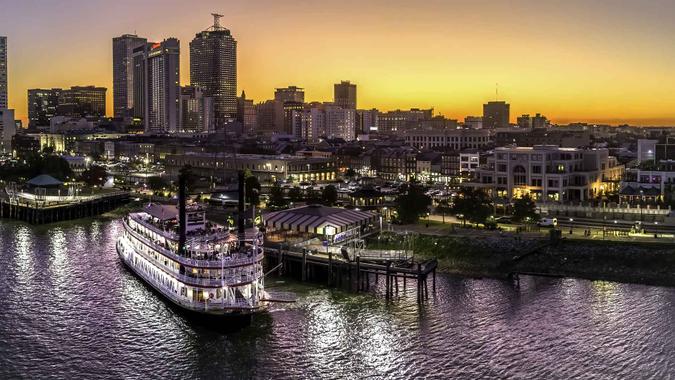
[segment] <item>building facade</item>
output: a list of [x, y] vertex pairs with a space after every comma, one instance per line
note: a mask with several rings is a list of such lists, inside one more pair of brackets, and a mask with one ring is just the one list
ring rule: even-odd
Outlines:
[[3, 36], [0, 36], [0, 109], [4, 109], [8, 108], [8, 54], [7, 37]]
[[489, 147], [492, 143], [490, 130], [453, 129], [430, 130], [424, 129], [422, 130], [412, 130], [405, 133], [405, 139], [406, 143], [420, 149], [459, 150], [470, 148], [475, 149], [481, 149]]
[[487, 129], [506, 128], [510, 126], [510, 105], [503, 101], [492, 101], [483, 105], [483, 113], [482, 126]]
[[349, 81], [343, 81], [334, 85], [334, 104], [340, 107], [347, 109], [357, 109], [357, 86]]
[[57, 109], [59, 102], [60, 94], [62, 90], [57, 88], [51, 89], [28, 89], [28, 110], [29, 128], [35, 128], [39, 126], [49, 126], [52, 117], [56, 116]]
[[201, 88], [193, 86], [183, 86], [181, 89], [179, 113], [180, 127], [180, 132], [189, 133], [209, 133], [214, 132], [215, 128], [213, 98], [204, 96]]
[[204, 176], [212, 176], [223, 181], [227, 181], [236, 177], [236, 172], [240, 170], [247, 170], [257, 177], [261, 183], [270, 183], [278, 181], [288, 181], [301, 182], [305, 181], [330, 182], [336, 180], [336, 164], [332, 158], [314, 158], [282, 155], [277, 156], [273, 155], [239, 154], [235, 155], [229, 154], [206, 154], [193, 153], [189, 154], [171, 155], [166, 156], [166, 166], [167, 172], [171, 178], [177, 178], [180, 171], [185, 165], [190, 165], [194, 174]]
[[134, 49], [143, 46], [147, 43], [147, 39], [130, 34], [126, 34], [119, 37], [113, 38], [113, 103], [114, 117], [120, 118], [133, 116], [134, 98], [134, 84], [133, 80], [134, 68], [133, 55]]
[[173, 37], [158, 43], [153, 43], [145, 58], [146, 83], [144, 123], [146, 133], [154, 133], [159, 134], [174, 133], [179, 130], [179, 111], [180, 89], [179, 75], [180, 65], [179, 57], [180, 49], [179, 41]]
[[562, 148], [555, 146], [536, 146], [532, 147], [501, 147], [495, 149], [493, 157], [489, 158], [486, 165], [477, 169], [475, 178], [468, 186], [486, 189], [489, 195], [510, 199], [529, 196], [538, 201], [563, 202], [581, 202], [600, 198], [613, 191], [617, 191], [624, 171], [624, 165], [619, 165], [615, 157], [609, 156], [608, 149], [592, 149]]
[[219, 16], [215, 15], [214, 25], [210, 28], [197, 34], [190, 44], [190, 81], [192, 85], [202, 87], [205, 96], [213, 97], [216, 124], [219, 128], [224, 126], [237, 117], [237, 43], [230, 31], [219, 24]]
[[0, 154], [10, 154], [12, 149], [12, 141], [16, 133], [16, 125], [14, 117], [14, 110], [5, 108], [0, 109]]

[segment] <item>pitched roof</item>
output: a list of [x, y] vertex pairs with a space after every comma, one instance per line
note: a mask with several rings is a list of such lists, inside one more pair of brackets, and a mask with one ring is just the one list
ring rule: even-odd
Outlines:
[[59, 186], [63, 184], [64, 183], [55, 178], [49, 175], [43, 174], [33, 178], [27, 182], [28, 185], [35, 186]]

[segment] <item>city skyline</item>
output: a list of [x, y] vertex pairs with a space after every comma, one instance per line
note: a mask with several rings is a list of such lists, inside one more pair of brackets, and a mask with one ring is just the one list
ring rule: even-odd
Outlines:
[[[561, 6], [546, 2], [522, 1], [510, 6], [485, 2], [429, 1], [424, 4], [409, 4], [397, 1], [348, 2], [315, 5], [313, 1], [293, 2], [298, 7], [307, 7], [307, 12], [295, 12], [283, 2], [261, 1], [251, 5], [238, 0], [227, 4], [206, 1], [196, 5], [177, 2], [142, 2], [136, 12], [124, 12], [133, 2], [71, 2], [69, 12], [55, 4], [2, 1], [8, 17], [0, 34], [8, 36], [9, 84], [9, 107], [16, 109], [17, 118], [27, 120], [27, 89], [93, 85], [107, 87], [107, 114], [112, 116], [112, 38], [131, 32], [155, 42], [172, 36], [182, 41], [180, 85], [190, 83], [188, 42], [212, 23], [209, 13], [216, 11], [226, 15], [221, 21], [238, 42], [238, 94], [243, 90], [257, 102], [273, 98], [274, 89], [294, 85], [305, 88], [308, 100], [331, 101], [334, 84], [346, 79], [359, 86], [359, 107], [384, 110], [433, 107], [437, 113], [460, 120], [469, 115], [480, 115], [483, 103], [495, 99], [495, 84], [499, 83], [499, 97], [511, 104], [511, 123], [520, 114], [542, 113], [557, 123], [580, 121], [616, 124], [675, 125], [674, 69], [671, 64], [675, 50], [666, 40], [675, 30], [666, 17], [675, 9], [675, 5], [662, 0], [639, 5], [627, 1], [586, 4], [575, 0]], [[351, 29], [344, 33], [342, 24], [348, 15]], [[147, 9], [153, 10], [153, 17], [147, 17]], [[359, 12], [347, 13], [358, 7]]]

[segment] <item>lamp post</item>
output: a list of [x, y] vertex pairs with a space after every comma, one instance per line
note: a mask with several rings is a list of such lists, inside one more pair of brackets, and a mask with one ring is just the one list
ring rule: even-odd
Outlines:
[[655, 232], [654, 237], [657, 238], [658, 238], [658, 223], [659, 225], [658, 221], [654, 221], [655, 228]]

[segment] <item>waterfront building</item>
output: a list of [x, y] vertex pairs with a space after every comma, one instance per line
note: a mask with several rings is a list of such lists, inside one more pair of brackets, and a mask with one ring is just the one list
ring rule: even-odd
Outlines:
[[179, 40], [171, 37], [161, 42], [152, 44], [145, 57], [144, 67], [147, 74], [145, 86], [146, 90], [144, 103], [145, 109], [144, 121], [146, 133], [164, 134], [177, 132], [180, 124], [179, 117], [180, 84], [179, 77], [180, 64], [179, 57], [180, 48]]
[[288, 180], [300, 182], [304, 181], [329, 182], [336, 180], [336, 164], [332, 158], [313, 158], [283, 155], [231, 154], [186, 153], [166, 155], [166, 166], [167, 174], [172, 178], [177, 178], [180, 170], [188, 164], [195, 175], [211, 177], [224, 181], [232, 179], [238, 170], [247, 170], [257, 177], [261, 183], [270, 183]]
[[491, 136], [491, 132], [487, 130], [455, 129], [436, 129], [432, 130], [426, 129], [416, 129], [405, 132], [405, 139], [406, 143], [420, 149], [443, 149], [460, 150], [468, 148], [474, 148], [482, 149], [486, 148], [492, 144]]
[[220, 128], [229, 123], [230, 120], [236, 118], [237, 114], [237, 43], [229, 30], [221, 26], [219, 22], [221, 15], [214, 15], [214, 25], [206, 30], [196, 34], [195, 38], [190, 43], [190, 81], [192, 85], [202, 87], [205, 96], [214, 98], [214, 110], [216, 121], [216, 126]]
[[334, 104], [345, 109], [357, 109], [357, 86], [349, 81], [341, 81], [340, 83], [334, 84]]
[[14, 110], [5, 108], [1, 108], [0, 111], [0, 154], [10, 154], [12, 150], [12, 141], [16, 133], [16, 125], [14, 117]]
[[510, 124], [510, 105], [503, 101], [491, 101], [483, 105], [483, 128], [489, 129], [502, 128], [507, 128]]
[[3, 36], [0, 36], [0, 109], [4, 109], [8, 108], [8, 54], [7, 37]]
[[136, 48], [143, 46], [147, 44], [147, 39], [133, 34], [123, 34], [125, 35], [113, 38], [113, 49], [112, 53], [113, 61], [113, 101], [114, 117], [119, 118], [129, 117], [134, 115], [134, 83], [133, 79], [134, 71], [133, 53]]
[[465, 185], [485, 189], [490, 195], [508, 199], [517, 198], [527, 195], [538, 201], [569, 202], [581, 202], [602, 197], [611, 192], [619, 190], [619, 182], [623, 176], [624, 166], [619, 164], [615, 157], [610, 156], [607, 149], [593, 149], [565, 148], [544, 145], [531, 147], [499, 147], [494, 150], [494, 155], [487, 159], [487, 164], [476, 169], [476, 175], [471, 183]]

